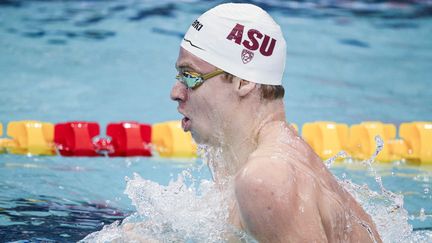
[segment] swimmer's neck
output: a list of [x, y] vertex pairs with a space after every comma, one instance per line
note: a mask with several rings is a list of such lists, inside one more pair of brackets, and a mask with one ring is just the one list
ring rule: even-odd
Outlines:
[[[238, 113], [231, 124], [223, 134], [227, 134], [221, 144], [222, 154], [222, 159], [218, 162], [224, 164], [215, 164], [213, 170], [214, 174], [213, 176], [216, 182], [220, 181], [221, 178], [232, 178], [248, 161], [249, 156], [257, 149], [259, 145], [268, 140], [269, 133], [274, 130], [274, 126], [276, 126], [286, 122], [284, 108], [282, 100], [276, 100], [257, 107], [250, 107], [249, 110], [243, 111]], [[250, 114], [254, 114], [253, 119], [252, 120]]]

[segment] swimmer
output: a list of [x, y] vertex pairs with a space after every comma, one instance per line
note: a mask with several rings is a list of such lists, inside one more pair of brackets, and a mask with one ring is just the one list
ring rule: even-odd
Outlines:
[[178, 102], [178, 111], [183, 115], [182, 126], [185, 131], [190, 131], [196, 142], [222, 149], [223, 161], [212, 165], [214, 180], [224, 186], [223, 182], [230, 178], [234, 192], [229, 215], [230, 223], [238, 228], [247, 232], [260, 242], [382, 242], [371, 218], [348, 192], [343, 189], [310, 146], [303, 140], [286, 120], [283, 100], [284, 90], [281, 82], [285, 66], [286, 44], [280, 27], [265, 11], [253, 4], [220, 4], [206, 12], [193, 22], [182, 41], [176, 65], [178, 71], [177, 80], [171, 91], [171, 99]]

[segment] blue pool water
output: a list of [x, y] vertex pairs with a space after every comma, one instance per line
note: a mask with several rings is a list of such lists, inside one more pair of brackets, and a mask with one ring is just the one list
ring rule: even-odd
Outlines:
[[[174, 65], [181, 36], [196, 16], [220, 2], [215, 1], [24, 1], [0, 0], [0, 122], [28, 119], [40, 120], [54, 123], [75, 120], [98, 121], [104, 128], [107, 123], [124, 120], [134, 120], [151, 124], [180, 118], [175, 103], [169, 100], [169, 93], [175, 77]], [[368, 120], [376, 120], [398, 124], [405, 121], [432, 120], [432, 91], [429, 87], [432, 64], [432, 2], [424, 0], [411, 3], [371, 2], [312, 1], [308, 2], [254, 1], [270, 12], [283, 29], [287, 43], [287, 63], [284, 77], [286, 113], [289, 120], [298, 124], [318, 120], [328, 120], [353, 124]], [[125, 177], [137, 172], [144, 178], [163, 184], [167, 183], [183, 170], [197, 167], [202, 160], [192, 161], [167, 160], [158, 158], [90, 158], [30, 157], [2, 154], [0, 158], [0, 241], [35, 240], [43, 238], [54, 241], [76, 241], [112, 222], [124, 218], [136, 210], [124, 192], [126, 186]], [[432, 230], [432, 168], [398, 163], [373, 166], [389, 191], [404, 195], [404, 205], [415, 230]], [[373, 190], [378, 190], [373, 174], [368, 168], [358, 163], [346, 163], [333, 166], [331, 170], [340, 178], [346, 177], [359, 184], [368, 184]], [[193, 171], [194, 177], [210, 179], [209, 171]]]

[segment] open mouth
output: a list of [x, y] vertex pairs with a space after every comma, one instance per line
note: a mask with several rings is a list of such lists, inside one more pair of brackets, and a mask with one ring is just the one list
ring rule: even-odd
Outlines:
[[191, 120], [187, 117], [185, 116], [182, 120], [182, 129], [186, 132], [190, 130], [191, 122]]

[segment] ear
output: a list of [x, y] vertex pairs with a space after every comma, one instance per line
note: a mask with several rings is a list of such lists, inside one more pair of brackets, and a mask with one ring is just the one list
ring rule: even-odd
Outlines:
[[243, 97], [250, 93], [256, 86], [256, 83], [255, 83], [241, 79], [240, 80], [239, 78], [237, 87], [237, 92], [240, 97]]

